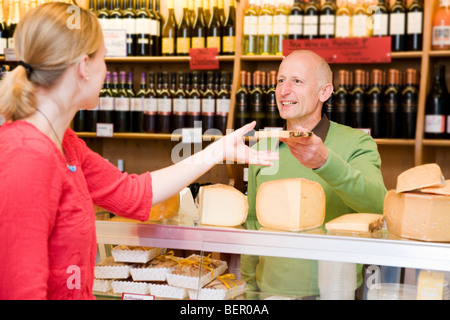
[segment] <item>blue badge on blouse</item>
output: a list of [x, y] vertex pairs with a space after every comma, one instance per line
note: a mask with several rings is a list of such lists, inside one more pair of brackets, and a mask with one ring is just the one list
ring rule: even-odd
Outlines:
[[74, 172], [76, 171], [76, 166], [74, 165], [67, 165], [67, 166], [69, 170], [69, 171]]

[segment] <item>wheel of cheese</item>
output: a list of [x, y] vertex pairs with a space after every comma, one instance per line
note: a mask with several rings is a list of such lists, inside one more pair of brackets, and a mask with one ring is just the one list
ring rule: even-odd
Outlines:
[[381, 229], [382, 225], [383, 216], [381, 214], [367, 213], [352, 213], [343, 215], [330, 221], [325, 224], [325, 228], [328, 230], [350, 231], [361, 232], [371, 232], [375, 230]]
[[444, 186], [438, 187], [430, 187], [421, 189], [420, 191], [424, 193], [430, 193], [434, 194], [445, 195], [450, 196], [450, 180], [446, 180], [446, 184]]
[[426, 164], [417, 166], [409, 169], [401, 173], [397, 178], [396, 192], [406, 192], [423, 188], [428, 187], [437, 187], [442, 186], [446, 183], [440, 167], [435, 163]]
[[256, 201], [256, 208], [257, 218], [261, 225], [271, 228], [292, 231], [297, 231], [319, 227], [323, 224], [325, 216], [325, 195], [322, 186], [317, 182], [301, 178], [290, 178], [270, 181], [262, 183], [257, 192]]

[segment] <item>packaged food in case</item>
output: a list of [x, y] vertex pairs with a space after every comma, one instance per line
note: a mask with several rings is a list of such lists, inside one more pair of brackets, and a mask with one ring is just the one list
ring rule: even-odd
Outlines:
[[247, 284], [243, 281], [236, 279], [235, 278], [234, 274], [224, 274], [216, 278], [216, 279], [209, 283], [199, 290], [189, 289], [188, 291], [190, 299], [203, 300], [231, 300], [244, 293]]
[[160, 248], [137, 246], [132, 246], [120, 245], [115, 247], [111, 250], [114, 261], [118, 262], [141, 263], [145, 263], [151, 260], [157, 256], [166, 252], [166, 248]]
[[145, 264], [135, 264], [131, 265], [130, 270], [131, 275], [134, 281], [166, 281], [167, 274], [170, 274], [179, 263], [182, 258], [178, 257], [175, 257], [173, 251], [171, 251], [166, 254], [160, 255]]
[[130, 275], [130, 266], [124, 263], [114, 261], [113, 257], [111, 256], [95, 265], [94, 270], [94, 277], [97, 279], [127, 279]]

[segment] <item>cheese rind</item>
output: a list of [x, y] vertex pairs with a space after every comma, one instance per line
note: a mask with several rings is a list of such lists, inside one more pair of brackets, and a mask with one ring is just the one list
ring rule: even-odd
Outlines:
[[420, 191], [424, 193], [430, 193], [434, 194], [445, 195], [450, 196], [450, 180], [446, 180], [446, 184], [444, 186], [438, 187], [430, 187], [421, 189]]
[[347, 231], [364, 232], [371, 232], [382, 228], [383, 215], [379, 214], [369, 213], [352, 213], [343, 215], [330, 221], [325, 224], [325, 228], [330, 231], [331, 230]]
[[445, 184], [445, 180], [443, 176], [442, 172], [439, 166], [435, 163], [431, 163], [414, 167], [407, 170], [398, 175], [397, 180], [396, 192], [406, 192], [427, 187], [441, 186]]
[[234, 187], [222, 184], [210, 185], [202, 186], [199, 191], [199, 203], [198, 210], [200, 221], [203, 224], [222, 226], [231, 227], [240, 225], [245, 222], [248, 212], [248, 203], [245, 195]]
[[425, 241], [450, 242], [450, 196], [446, 196], [416, 193], [397, 193], [394, 189], [387, 192], [384, 203], [383, 215], [389, 232], [397, 236], [407, 238]]
[[299, 231], [318, 227], [322, 225], [325, 217], [325, 195], [322, 186], [317, 182], [301, 178], [290, 178], [263, 182], [258, 189], [256, 199], [256, 208], [257, 218], [261, 225], [265, 227], [291, 231]]

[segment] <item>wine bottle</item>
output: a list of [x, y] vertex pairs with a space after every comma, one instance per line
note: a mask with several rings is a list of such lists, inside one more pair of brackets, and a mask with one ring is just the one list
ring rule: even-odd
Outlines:
[[158, 93], [158, 116], [157, 120], [158, 126], [158, 133], [170, 133], [172, 126], [172, 96], [169, 89], [169, 76], [168, 72], [163, 72], [161, 78], [157, 81], [161, 81], [161, 89]]
[[133, 6], [133, 0], [129, 0], [125, 8], [125, 0], [124, 1], [124, 5], [123, 14], [122, 25], [126, 31], [126, 40], [127, 56], [136, 56], [136, 14], [135, 10]]
[[[335, 110], [334, 112], [335, 106], [335, 101], [334, 103], [335, 97], [335, 92], [336, 88], [334, 87], [333, 86], [333, 90], [328, 99], [323, 103], [322, 108], [322, 113], [326, 115], [329, 120], [334, 121], [335, 119]], [[333, 71], [332, 74], [331, 79], [333, 79]]]
[[216, 109], [216, 95], [214, 91], [214, 73], [211, 71], [207, 71], [207, 78], [206, 87], [204, 92], [202, 96], [202, 124], [203, 132], [214, 128], [214, 120]]
[[269, 86], [264, 98], [265, 104], [265, 127], [274, 128], [279, 127], [283, 127], [283, 119], [279, 115], [276, 98], [276, 86], [277, 80], [276, 82], [277, 71], [269, 71]]
[[432, 25], [432, 44], [431, 46], [432, 50], [450, 50], [450, 25], [449, 6], [450, 4], [448, 0], [439, 0], [439, 6], [434, 14]]
[[349, 97], [347, 87], [347, 82], [348, 74], [347, 76], [348, 71], [344, 70], [339, 70], [338, 75], [338, 85], [335, 96], [335, 104], [336, 122], [345, 125], [350, 125], [349, 114]]
[[249, 109], [248, 92], [246, 83], [247, 73], [246, 71], [240, 71], [240, 86], [235, 95], [235, 103], [234, 128], [237, 129], [250, 122]]
[[372, 34], [372, 29], [368, 26], [369, 20], [368, 13], [368, 9], [362, 1], [357, 1], [355, 7], [353, 11], [352, 22], [352, 37], [370, 37]]
[[291, 6], [289, 14], [288, 23], [289, 24], [288, 29], [288, 39], [294, 39], [292, 40], [302, 39], [303, 35], [303, 9], [301, 5], [300, 4], [300, 0], [294, 0], [294, 4]]
[[277, 55], [283, 55], [283, 40], [288, 39], [288, 23], [289, 11], [284, 0], [280, 0], [278, 4], [274, 11], [273, 22], [273, 48], [274, 46], [273, 52]]
[[216, 102], [216, 108], [215, 127], [224, 135], [226, 134], [227, 122], [229, 112], [230, 104], [230, 93], [228, 89], [228, 74], [226, 71], [222, 71], [220, 77], [220, 89], [217, 95]]
[[422, 50], [423, 26], [423, 4], [421, 0], [413, 0], [409, 6], [407, 10], [407, 15], [406, 19], [407, 21], [406, 44], [406, 50], [411, 51], [418, 51]]
[[168, 15], [162, 30], [162, 56], [174, 56], [176, 53], [176, 42], [177, 24], [174, 11], [174, 0], [168, 0]]
[[371, 130], [371, 134], [373, 138], [382, 138], [384, 133], [382, 126], [382, 106], [383, 100], [382, 93], [383, 95], [382, 78], [382, 71], [379, 69], [372, 69], [371, 79], [372, 85], [369, 89], [367, 93], [367, 104], [368, 126]]
[[418, 91], [415, 85], [416, 81], [416, 77], [417, 71], [409, 67], [406, 71], [406, 85], [401, 94], [401, 109], [400, 113], [401, 125], [401, 137], [408, 139], [414, 139], [416, 130], [416, 123], [418, 104]]
[[445, 138], [446, 124], [446, 110], [449, 100], [448, 95], [448, 91], [445, 78], [445, 65], [441, 64], [435, 65], [435, 78], [430, 92], [427, 97], [425, 112], [425, 138], [430, 139], [441, 139]]
[[258, 54], [263, 55], [270, 55], [274, 53], [273, 48], [273, 36], [272, 38], [273, 30], [273, 13], [272, 9], [270, 5], [270, 0], [263, 0], [263, 5], [260, 12], [258, 16], [258, 46], [259, 50]]
[[[156, 28], [156, 33], [157, 33], [154, 51], [154, 56], [161, 56], [162, 54], [162, 29], [165, 21], [160, 11], [160, 0], [155, 0], [155, 5], [154, 12], [156, 20], [156, 24], [157, 25], [153, 24], [153, 28]], [[149, 10], [152, 10], [153, 0], [150, 0], [149, 6]]]
[[185, 76], [183, 72], [178, 72], [177, 77], [178, 81], [177, 85], [177, 89], [173, 96], [173, 130], [180, 129], [186, 127], [187, 105], [187, 99], [185, 91]]
[[136, 32], [135, 30], [136, 36], [136, 56], [149, 56], [151, 52], [151, 42], [150, 35], [151, 25], [151, 21], [149, 13], [146, 7], [146, 0], [140, 0], [136, 0], [136, 13], [135, 24]]
[[379, 0], [377, 5], [373, 11], [371, 7], [369, 5], [368, 12], [369, 14], [373, 14], [372, 17], [373, 17], [372, 22], [372, 35], [378, 37], [383, 37], [388, 35], [388, 15], [389, 17], [388, 8], [385, 0]]
[[[100, 100], [99, 102], [95, 108], [91, 109], [86, 109], [85, 112], [85, 116], [86, 120], [85, 129], [86, 132], [96, 132], [97, 123], [99, 119], [99, 111], [100, 105], [99, 107]], [[102, 88], [101, 92], [104, 89]]]
[[222, 40], [222, 25], [220, 19], [218, 7], [217, 0], [212, 0], [213, 9], [210, 20], [208, 24], [207, 33], [207, 48], [218, 48], [218, 53], [221, 54], [222, 52], [222, 48], [221, 44]]
[[188, 5], [187, 0], [183, 0], [182, 6], [182, 15], [179, 23], [177, 29], [177, 38], [176, 51], [178, 56], [185, 56], [189, 55], [189, 51], [191, 47], [191, 34], [192, 28], [189, 19]]
[[356, 69], [354, 75], [355, 75], [354, 82], [353, 90], [349, 94], [350, 114], [351, 126], [354, 128], [366, 128], [365, 119], [365, 103], [364, 80], [364, 70]]
[[235, 42], [236, 30], [236, 15], [235, 0], [230, 0], [228, 15], [227, 16], [222, 29], [222, 54], [227, 55], [235, 55], [235, 46], [236, 40]]
[[[107, 70], [103, 88], [100, 93], [99, 102], [99, 122], [102, 123], [110, 123], [110, 124], [114, 123], [114, 94], [111, 89], [111, 73]], [[115, 78], [117, 82], [117, 73], [115, 73]]]
[[0, 8], [2, 8], [2, 10], [0, 10], [0, 56], [3, 55], [4, 55], [4, 49], [8, 47], [8, 32], [7, 27], [3, 14], [3, 0], [0, 0]]
[[304, 38], [309, 39], [314, 39], [319, 37], [319, 14], [320, 16], [319, 9], [318, 0], [310, 0], [306, 5], [304, 9], [304, 15], [303, 22], [304, 20], [303, 30]]
[[207, 24], [208, 25], [211, 18], [210, 1], [208, 0], [204, 0], [203, 5], [204, 13]]
[[206, 48], [207, 26], [205, 19], [203, 7], [203, 0], [196, 0], [197, 13], [196, 16], [193, 26], [192, 31], [192, 48]]
[[256, 6], [256, 0], [249, 0], [249, 5], [244, 13], [243, 32], [243, 51], [244, 55], [253, 55], [258, 54], [258, 12]]
[[391, 68], [388, 73], [388, 78], [387, 87], [383, 94], [384, 121], [385, 127], [385, 132], [384, 136], [387, 138], [398, 138], [399, 108], [399, 93], [398, 86], [396, 82], [396, 73], [399, 71]]
[[74, 117], [72, 122], [73, 126], [73, 130], [76, 132], [85, 132], [86, 130], [86, 110], [82, 109], [81, 109], [77, 111]]
[[255, 71], [253, 74], [253, 79], [254, 87], [250, 94], [250, 110], [251, 120], [257, 121], [254, 130], [258, 131], [259, 130], [263, 129], [265, 125], [264, 121], [265, 117], [265, 113], [263, 103], [263, 98], [264, 94], [261, 87], [261, 82], [260, 71]]
[[[105, 0], [100, 1], [100, 0], [97, 3], [97, 10], [96, 15], [101, 26], [102, 30], [111, 29], [109, 15], [109, 11], [107, 7], [107, 1]], [[10, 10], [10, 14], [11, 16], [11, 12]]]
[[334, 4], [331, 0], [326, 0], [322, 6], [320, 11], [319, 28], [319, 37], [328, 39], [330, 38], [334, 38], [335, 34], [335, 22], [336, 8]]
[[155, 88], [155, 73], [151, 71], [148, 74], [148, 90], [145, 96], [144, 101], [144, 107], [143, 128], [144, 132], [149, 133], [155, 133], [157, 130], [156, 123], [157, 117], [158, 105], [157, 94]]
[[[131, 110], [130, 114], [131, 118], [131, 132], [135, 132], [140, 133], [144, 132], [144, 104], [147, 97], [147, 82], [146, 73], [142, 71], [140, 79], [140, 87], [138, 91], [134, 95], [131, 99], [132, 103], [131, 104]], [[132, 88], [133, 83], [131, 78], [131, 84], [129, 78], [128, 86]]]
[[115, 0], [114, 3], [113, 8], [109, 13], [109, 17], [108, 28], [116, 30], [119, 30], [124, 28], [122, 24], [123, 22], [123, 16], [122, 11], [120, 7], [120, 0]]
[[222, 26], [224, 25], [226, 19], [224, 5], [224, 0], [218, 0], [217, 2], [218, 10], [217, 8], [218, 12], [219, 20]]
[[406, 10], [402, 0], [396, 0], [394, 4], [391, 8], [389, 15], [389, 34], [392, 40], [392, 45], [391, 51], [405, 51], [405, 32], [406, 14]]
[[187, 109], [188, 107], [187, 116], [187, 127], [195, 127], [197, 122], [201, 122], [201, 103], [202, 95], [199, 89], [199, 72], [194, 71], [192, 75], [192, 87], [188, 94], [188, 102]]
[[195, 7], [194, 0], [189, 0], [188, 3], [188, 19], [191, 26], [193, 26], [195, 21]]
[[117, 94], [114, 99], [115, 110], [114, 119], [114, 132], [130, 132], [130, 98], [127, 91], [126, 84], [126, 72], [122, 70], [119, 74], [119, 86]]

